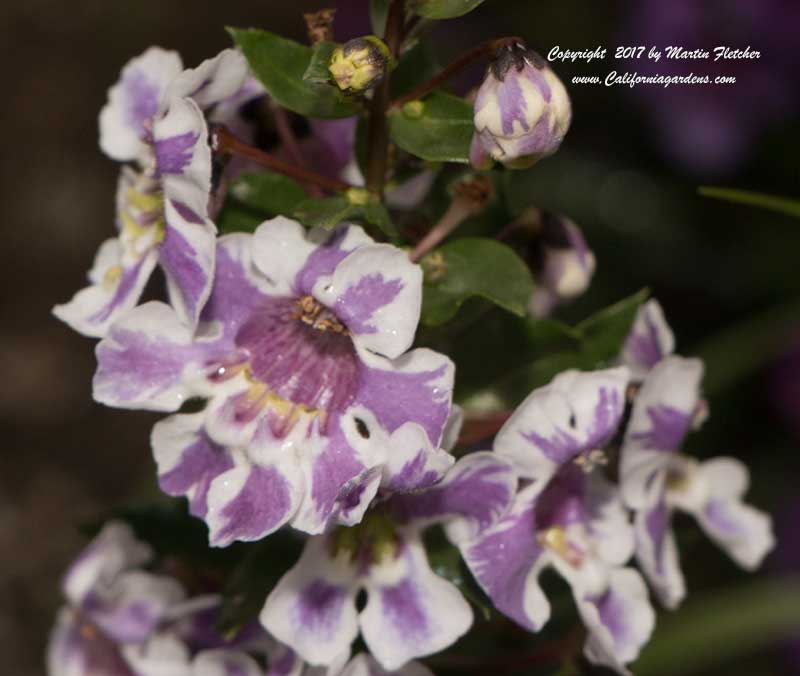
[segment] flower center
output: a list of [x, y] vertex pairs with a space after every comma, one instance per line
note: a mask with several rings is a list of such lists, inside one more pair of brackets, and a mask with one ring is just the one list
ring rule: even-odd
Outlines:
[[333, 313], [309, 296], [298, 298], [274, 299], [255, 312], [240, 328], [236, 337], [236, 343], [244, 355], [244, 363], [231, 367], [234, 371], [244, 369], [252, 381], [256, 406], [268, 405], [280, 413], [282, 407], [294, 410], [295, 405], [310, 413], [338, 413], [344, 411], [354, 399], [360, 377], [360, 363], [346, 327]]
[[330, 550], [333, 557], [344, 555], [363, 571], [373, 564], [377, 564], [394, 557], [398, 554], [399, 542], [394, 522], [383, 512], [379, 510], [368, 511], [360, 523], [350, 527], [338, 527], [330, 536]]
[[165, 235], [164, 199], [160, 183], [146, 172], [137, 173], [130, 169], [125, 169], [123, 175], [118, 209], [121, 226], [121, 241], [128, 251], [137, 255], [144, 253], [149, 247], [162, 241]]

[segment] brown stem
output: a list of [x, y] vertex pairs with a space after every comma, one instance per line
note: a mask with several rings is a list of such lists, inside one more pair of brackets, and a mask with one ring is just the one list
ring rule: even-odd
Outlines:
[[[390, 100], [390, 75], [388, 71], [375, 90], [369, 107], [368, 150], [366, 187], [371, 193], [380, 197], [383, 191], [386, 173], [389, 139], [388, 119], [386, 115]], [[391, 0], [388, 11], [384, 41], [389, 49], [393, 59], [397, 58], [403, 37], [404, 25], [404, 2], [400, 0]]]
[[390, 109], [396, 109], [411, 101], [421, 99], [436, 89], [454, 75], [477, 60], [494, 55], [498, 50], [507, 45], [522, 42], [520, 37], [506, 37], [485, 41], [459, 57], [431, 79], [391, 102]]
[[214, 125], [211, 130], [211, 147], [216, 152], [235, 154], [245, 157], [268, 168], [306, 183], [312, 184], [333, 192], [339, 192], [348, 190], [353, 186], [341, 180], [323, 175], [306, 168], [283, 161], [259, 149], [245, 143], [232, 134], [222, 125]]
[[469, 446], [492, 436], [497, 433], [514, 412], [510, 410], [503, 410], [501, 411], [475, 412], [465, 412], [465, 419], [458, 440], [459, 445]]

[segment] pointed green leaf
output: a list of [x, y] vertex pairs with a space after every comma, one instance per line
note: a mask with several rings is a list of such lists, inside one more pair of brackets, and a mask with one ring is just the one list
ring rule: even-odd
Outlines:
[[294, 217], [308, 227], [319, 227], [330, 229], [357, 213], [361, 209], [351, 204], [344, 195], [322, 198], [305, 200], [298, 205], [294, 213]]
[[228, 30], [237, 46], [241, 49], [255, 75], [263, 84], [273, 99], [286, 108], [303, 115], [315, 117], [336, 118], [351, 116], [358, 112], [358, 104], [331, 85], [316, 84], [303, 78], [312, 61], [313, 49], [263, 30], [229, 28]]
[[317, 84], [331, 84], [331, 74], [329, 68], [333, 52], [337, 46], [334, 42], [323, 41], [315, 44], [312, 49], [312, 55], [311, 60], [303, 76], [303, 80]]
[[274, 172], [243, 174], [230, 184], [223, 208], [216, 220], [219, 230], [224, 233], [240, 231], [251, 232], [265, 220], [280, 215], [291, 216], [299, 204], [308, 197], [300, 185], [288, 177]]
[[465, 15], [476, 8], [484, 2], [484, 0], [414, 0], [409, 4], [414, 11], [425, 18], [434, 19], [445, 19], [454, 18]]
[[378, 202], [368, 202], [362, 209], [363, 218], [369, 223], [376, 226], [385, 234], [390, 237], [394, 238], [398, 236], [398, 232], [394, 224], [388, 211], [382, 203]]
[[782, 213], [800, 219], [800, 201], [782, 197], [756, 192], [746, 191], [714, 186], [702, 186], [697, 189], [700, 195], [726, 201], [758, 207]]
[[373, 34], [379, 37], [384, 36], [388, 12], [389, 0], [370, 0], [369, 5], [371, 25]]
[[422, 322], [431, 325], [440, 324], [453, 317], [463, 302], [473, 296], [482, 297], [519, 316], [524, 315], [533, 289], [533, 281], [529, 268], [510, 247], [489, 238], [461, 238], [444, 245], [423, 260], [423, 268], [426, 273], [423, 301]]
[[429, 161], [445, 161], [466, 163], [469, 159], [469, 148], [473, 132], [473, 115], [472, 106], [463, 99], [441, 92], [435, 92], [422, 101], [414, 101], [390, 113], [390, 128], [392, 140], [402, 149], [416, 156]]

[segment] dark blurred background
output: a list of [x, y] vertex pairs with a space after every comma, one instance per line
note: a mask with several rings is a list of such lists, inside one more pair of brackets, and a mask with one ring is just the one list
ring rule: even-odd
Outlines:
[[[800, 573], [797, 447], [800, 433], [800, 222], [775, 213], [705, 199], [696, 194], [698, 184], [716, 184], [800, 197], [797, 36], [800, 32], [800, 3], [793, 0], [591, 2], [587, 0], [489, 0], [467, 19], [440, 23], [435, 32], [442, 62], [484, 38], [517, 33], [545, 54], [554, 44], [569, 49], [644, 45], [706, 47], [722, 44], [761, 50], [759, 61], [717, 63], [712, 72], [737, 75], [737, 85], [661, 89], [570, 85], [575, 120], [561, 152], [531, 170], [524, 186], [535, 203], [566, 213], [581, 225], [600, 262], [592, 291], [563, 313], [572, 320], [647, 285], [661, 301], [677, 335], [679, 352], [706, 357], [711, 418], [688, 446], [700, 456], [732, 454], [749, 463], [753, 474], [752, 502], [774, 513], [782, 542], [759, 575]], [[51, 317], [49, 309], [81, 288], [97, 245], [111, 233], [118, 166], [100, 154], [97, 143], [97, 115], [123, 63], [152, 44], [177, 49], [190, 66], [229, 45], [223, 25], [254, 26], [305, 39], [301, 11], [336, 5], [340, 12], [337, 39], [367, 32], [366, 0], [269, 2], [191, 0], [30, 1], [2, 3], [5, 108], [0, 200], [3, 234], [0, 292], [3, 310], [0, 350], [6, 373], [0, 393], [0, 420], [4, 442], [0, 472], [0, 645], [4, 674], [23, 676], [43, 673], [43, 649], [59, 599], [58, 578], [84, 541], [76, 525], [140, 492], [155, 490], [148, 438], [154, 416], [102, 408], [91, 401], [94, 345]], [[753, 583], [701, 537], [689, 538], [683, 553], [691, 599]], [[800, 652], [786, 645], [757, 648], [736, 663], [735, 674], [800, 673]], [[562, 77], [649, 69], [644, 62], [615, 63], [610, 54], [604, 62], [553, 64]], [[662, 60], [650, 72], [686, 73], [700, 65]], [[731, 674], [726, 652], [702, 673]]]

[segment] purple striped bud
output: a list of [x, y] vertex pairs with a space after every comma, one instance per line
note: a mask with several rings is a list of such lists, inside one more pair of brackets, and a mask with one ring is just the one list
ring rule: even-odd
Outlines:
[[476, 168], [484, 169], [491, 165], [493, 159], [511, 168], [525, 168], [557, 150], [570, 125], [571, 117], [570, 99], [563, 84], [540, 55], [518, 42], [502, 47], [489, 69], [477, 95], [474, 111], [475, 132], [469, 158]]

